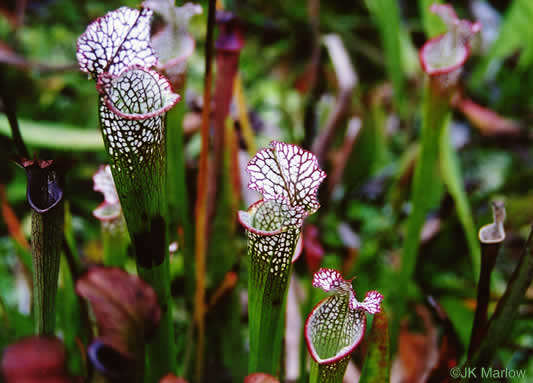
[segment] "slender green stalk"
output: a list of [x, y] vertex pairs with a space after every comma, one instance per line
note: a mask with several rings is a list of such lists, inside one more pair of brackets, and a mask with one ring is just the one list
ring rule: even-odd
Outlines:
[[479, 276], [481, 259], [481, 248], [476, 233], [476, 229], [467, 195], [463, 185], [463, 182], [457, 154], [452, 145], [451, 141], [450, 124], [446, 123], [441, 137], [440, 152], [440, 168], [444, 183], [454, 202], [459, 220], [464, 230], [470, 257], [474, 279], [478, 280]]
[[[412, 209], [408, 218], [406, 236], [402, 254], [401, 267], [398, 278], [398, 286], [408, 286], [415, 270], [417, 255], [420, 243], [420, 234], [428, 213], [436, 204], [439, 199], [442, 188], [442, 180], [439, 175], [439, 165], [438, 161], [441, 136], [445, 130], [450, 117], [450, 110], [448, 106], [448, 99], [430, 78], [426, 81], [423, 102], [420, 152], [415, 166], [411, 197]], [[394, 289], [388, 293], [395, 297], [391, 300], [395, 306], [393, 311], [394, 317], [391, 323], [391, 339], [395, 340], [399, 327], [399, 322], [406, 311], [405, 302], [405, 292]]]
[[311, 367], [310, 372], [309, 383], [342, 383], [350, 357], [348, 356], [335, 363], [329, 364], [320, 364], [315, 361], [311, 361]]
[[55, 309], [61, 249], [63, 240], [64, 214], [64, 207], [61, 202], [52, 209], [44, 213], [40, 213], [36, 211], [32, 211], [32, 248], [33, 270], [33, 306], [35, 333], [38, 335], [53, 335], [55, 330]]
[[416, 258], [420, 242], [420, 233], [428, 213], [438, 199], [439, 191], [443, 185], [440, 177], [436, 176], [439, 172], [439, 166], [438, 162], [440, 138], [449, 120], [450, 112], [448, 105], [448, 99], [441, 94], [437, 88], [431, 85], [431, 80], [427, 80], [425, 88], [422, 116], [421, 147], [419, 156], [416, 163], [412, 189], [412, 209], [408, 219], [406, 237], [402, 257], [400, 276], [402, 283], [407, 283], [412, 277], [416, 263]]
[[125, 225], [124, 223], [122, 228], [110, 229], [104, 224], [102, 226], [102, 249], [103, 265], [121, 267], [126, 263], [129, 240]]
[[[472, 23], [466, 20], [459, 20], [453, 8], [448, 5], [432, 4], [430, 11], [440, 17], [449, 30], [446, 34], [430, 40], [419, 50], [419, 57], [422, 68], [428, 75], [425, 86], [422, 116], [422, 127], [420, 155], [416, 165], [412, 188], [412, 210], [408, 219], [406, 236], [398, 285], [407, 287], [413, 277], [420, 240], [420, 235], [427, 213], [436, 203], [438, 191], [444, 181], [454, 199], [461, 223], [465, 229], [473, 266], [478, 266], [480, 255], [479, 245], [475, 239], [475, 230], [467, 199], [463, 189], [456, 157], [450, 144], [448, 126], [451, 115], [449, 106], [451, 97], [455, 90], [462, 67], [470, 52], [470, 41], [481, 28], [478, 23]], [[403, 291], [393, 290], [395, 308], [394, 313], [395, 317], [391, 326], [391, 339], [396, 339], [400, 320], [405, 311], [405, 295]], [[474, 268], [474, 272], [477, 278], [478, 269]], [[442, 176], [438, 178], [439, 170]]]
[[168, 253], [167, 253], [162, 264], [156, 267], [148, 268], [138, 267], [138, 275], [145, 281], [149, 283], [156, 293], [161, 306], [161, 318], [153, 338], [146, 346], [146, 375], [145, 382], [153, 382], [170, 372], [175, 371], [176, 360], [174, 331], [171, 313], [171, 307], [170, 278]]
[[195, 217], [196, 221], [195, 230], [195, 278], [196, 284], [194, 317], [197, 331], [195, 375], [197, 383], [202, 383], [204, 364], [203, 366], [205, 339], [205, 292], [207, 243], [208, 238], [207, 233], [208, 224], [207, 220], [208, 204], [209, 171], [208, 167], [209, 145], [209, 127], [211, 104], [212, 66], [213, 56], [216, 0], [209, 0], [205, 52], [205, 72], [204, 83], [201, 134], [202, 147], [200, 156], [197, 183], [197, 195], [195, 207]]

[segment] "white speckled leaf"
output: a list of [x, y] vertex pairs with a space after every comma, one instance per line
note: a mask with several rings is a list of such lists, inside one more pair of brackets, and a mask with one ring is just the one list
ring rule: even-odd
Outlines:
[[109, 13], [90, 24], [78, 40], [77, 47], [77, 58], [81, 70], [90, 74], [93, 78], [97, 78], [99, 74], [106, 72], [115, 75], [121, 73], [124, 69], [135, 65], [149, 68], [157, 63], [157, 58], [150, 44], [150, 21], [153, 12], [145, 8], [138, 10], [122, 7]]
[[297, 146], [276, 141], [272, 141], [269, 147], [259, 151], [249, 163], [247, 169], [250, 175], [249, 188], [262, 193], [265, 200], [274, 200], [285, 203], [292, 207], [300, 207], [310, 214], [314, 213], [320, 206], [316, 197], [318, 188], [326, 175], [320, 168], [316, 158], [311, 152], [304, 150]]

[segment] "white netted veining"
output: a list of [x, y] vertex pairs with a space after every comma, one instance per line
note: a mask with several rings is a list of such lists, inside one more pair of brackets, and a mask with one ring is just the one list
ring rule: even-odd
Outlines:
[[97, 85], [99, 92], [103, 95], [105, 103], [113, 112], [122, 117], [128, 119], [144, 119], [162, 114], [174, 106], [179, 99], [179, 96], [173, 92], [170, 84], [166, 78], [153, 70], [140, 67], [130, 67], [117, 76], [105, 73], [99, 77]]
[[340, 360], [352, 351], [363, 337], [366, 323], [364, 311], [374, 314], [381, 311], [381, 302], [384, 298], [378, 291], [371, 291], [367, 293], [363, 302], [358, 302], [349, 280], [345, 280], [337, 270], [322, 268], [314, 275], [313, 286], [320, 288], [327, 292], [333, 292], [333, 295], [323, 300], [311, 313], [306, 324], [305, 331], [308, 348], [315, 361], [319, 363], [328, 363]]
[[100, 74], [106, 72], [116, 76], [126, 68], [136, 65], [149, 68], [157, 63], [157, 58], [150, 43], [150, 23], [152, 11], [145, 8], [139, 10], [122, 7], [109, 13], [90, 24], [83, 35], [78, 39], [77, 56], [80, 69], [95, 78]]
[[325, 172], [320, 169], [317, 159], [312, 153], [297, 146], [276, 141], [272, 141], [269, 147], [259, 151], [249, 163], [247, 168], [250, 175], [250, 182], [248, 187], [261, 193], [265, 200], [275, 200], [293, 207], [298, 206], [302, 208], [309, 214], [314, 213], [320, 206], [316, 197], [317, 191], [320, 184], [326, 176]]

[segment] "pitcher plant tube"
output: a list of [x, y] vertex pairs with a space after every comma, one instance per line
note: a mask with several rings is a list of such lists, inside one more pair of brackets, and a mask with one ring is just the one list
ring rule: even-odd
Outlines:
[[63, 187], [65, 166], [59, 162], [38, 160], [21, 160], [20, 163], [26, 170], [28, 182], [27, 189], [27, 198], [32, 210], [32, 228], [31, 243], [33, 274], [33, 310], [35, 335], [53, 335], [55, 328], [55, 310], [61, 250], [64, 236], [64, 220]]
[[150, 68], [159, 62], [150, 42], [150, 20], [153, 12], [145, 7], [138, 10], [122, 7], [93, 22], [78, 40], [77, 58], [81, 69], [97, 81], [97, 89], [100, 95], [99, 108], [99, 118], [105, 146], [109, 156], [111, 169], [130, 236], [139, 274], [155, 289], [162, 307], [161, 323], [154, 338], [147, 348], [147, 373], [150, 380], [155, 381], [174, 369], [175, 363], [174, 340], [170, 309], [170, 290], [166, 217], [167, 206], [166, 195], [165, 113], [176, 104], [180, 97], [174, 93], [168, 79]]
[[295, 254], [304, 218], [317, 211], [320, 206], [316, 197], [318, 188], [326, 175], [319, 167], [316, 157], [310, 152], [304, 150], [297, 146], [272, 140], [269, 147], [259, 151], [248, 164], [247, 170], [250, 175], [249, 188], [263, 194], [263, 199], [251, 205], [248, 210], [239, 212], [239, 220], [246, 230], [248, 241], [248, 254], [250, 261], [250, 271], [248, 297], [250, 344], [249, 372], [264, 372], [277, 376], [280, 364], [282, 340], [284, 329], [284, 309], [292, 259]]
[[[447, 33], [429, 40], [420, 50], [419, 57], [422, 68], [427, 75], [422, 108], [421, 149], [414, 171], [411, 200], [412, 208], [407, 223], [407, 231], [403, 251], [399, 285], [406, 286], [411, 279], [415, 268], [417, 255], [420, 243], [420, 234], [427, 215], [438, 199], [443, 186], [446, 186], [455, 203], [459, 219], [464, 229], [470, 254], [473, 272], [476, 280], [479, 271], [480, 257], [480, 249], [470, 208], [461, 178], [458, 162], [450, 142], [449, 122], [451, 117], [450, 106], [451, 97], [455, 91], [462, 68], [470, 53], [470, 43], [480, 28], [480, 24], [458, 19], [452, 6], [435, 4], [430, 9], [443, 20], [448, 29]], [[404, 311], [403, 303], [405, 295], [392, 299], [396, 307], [394, 311], [395, 318], [392, 324], [392, 336], [394, 340], [400, 319]]]
[[490, 287], [491, 275], [496, 263], [496, 260], [501, 246], [505, 238], [504, 222], [506, 217], [506, 211], [503, 201], [492, 201], [493, 222], [480, 228], [478, 234], [482, 249], [481, 268], [478, 290], [476, 308], [468, 353], [468, 357], [472, 357], [485, 334], [487, 323], [487, 316], [490, 297]]
[[321, 268], [313, 277], [313, 286], [334, 294], [322, 300], [312, 311], [305, 324], [305, 336], [308, 350], [313, 360], [311, 366], [310, 383], [341, 383], [345, 374], [350, 355], [363, 338], [366, 326], [366, 317], [364, 313], [375, 314], [380, 312], [383, 297], [378, 291], [369, 291], [362, 302], [357, 300], [351, 284], [351, 280], [345, 280], [337, 270]]

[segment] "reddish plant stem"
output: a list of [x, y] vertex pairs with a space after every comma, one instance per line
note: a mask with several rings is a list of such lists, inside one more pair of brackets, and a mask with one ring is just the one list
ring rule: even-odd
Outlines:
[[240, 51], [243, 45], [243, 39], [235, 18], [230, 12], [219, 11], [217, 18], [217, 22], [220, 26], [220, 35], [216, 42], [216, 62], [217, 74], [214, 97], [215, 104], [214, 115], [213, 156], [213, 166], [209, 169], [210, 175], [209, 179], [214, 180], [209, 184], [208, 203], [208, 213], [209, 221], [211, 221], [215, 214], [216, 196], [218, 187], [221, 182], [220, 177], [224, 162], [224, 152], [226, 129], [226, 120], [229, 114], [235, 80], [238, 69], [238, 63]]
[[212, 78], [212, 62], [214, 39], [215, 15], [216, 0], [209, 0], [205, 54], [205, 67], [204, 90], [203, 97], [204, 103], [202, 113], [201, 140], [202, 146], [199, 163], [199, 169], [197, 183], [197, 196], [195, 208], [196, 225], [195, 238], [196, 287], [195, 300], [195, 312], [194, 317], [197, 330], [195, 382], [201, 383], [203, 378], [203, 371], [205, 335], [205, 275], [206, 271], [207, 233], [207, 208], [208, 186], [209, 125], [210, 107], [211, 100], [210, 98]]

